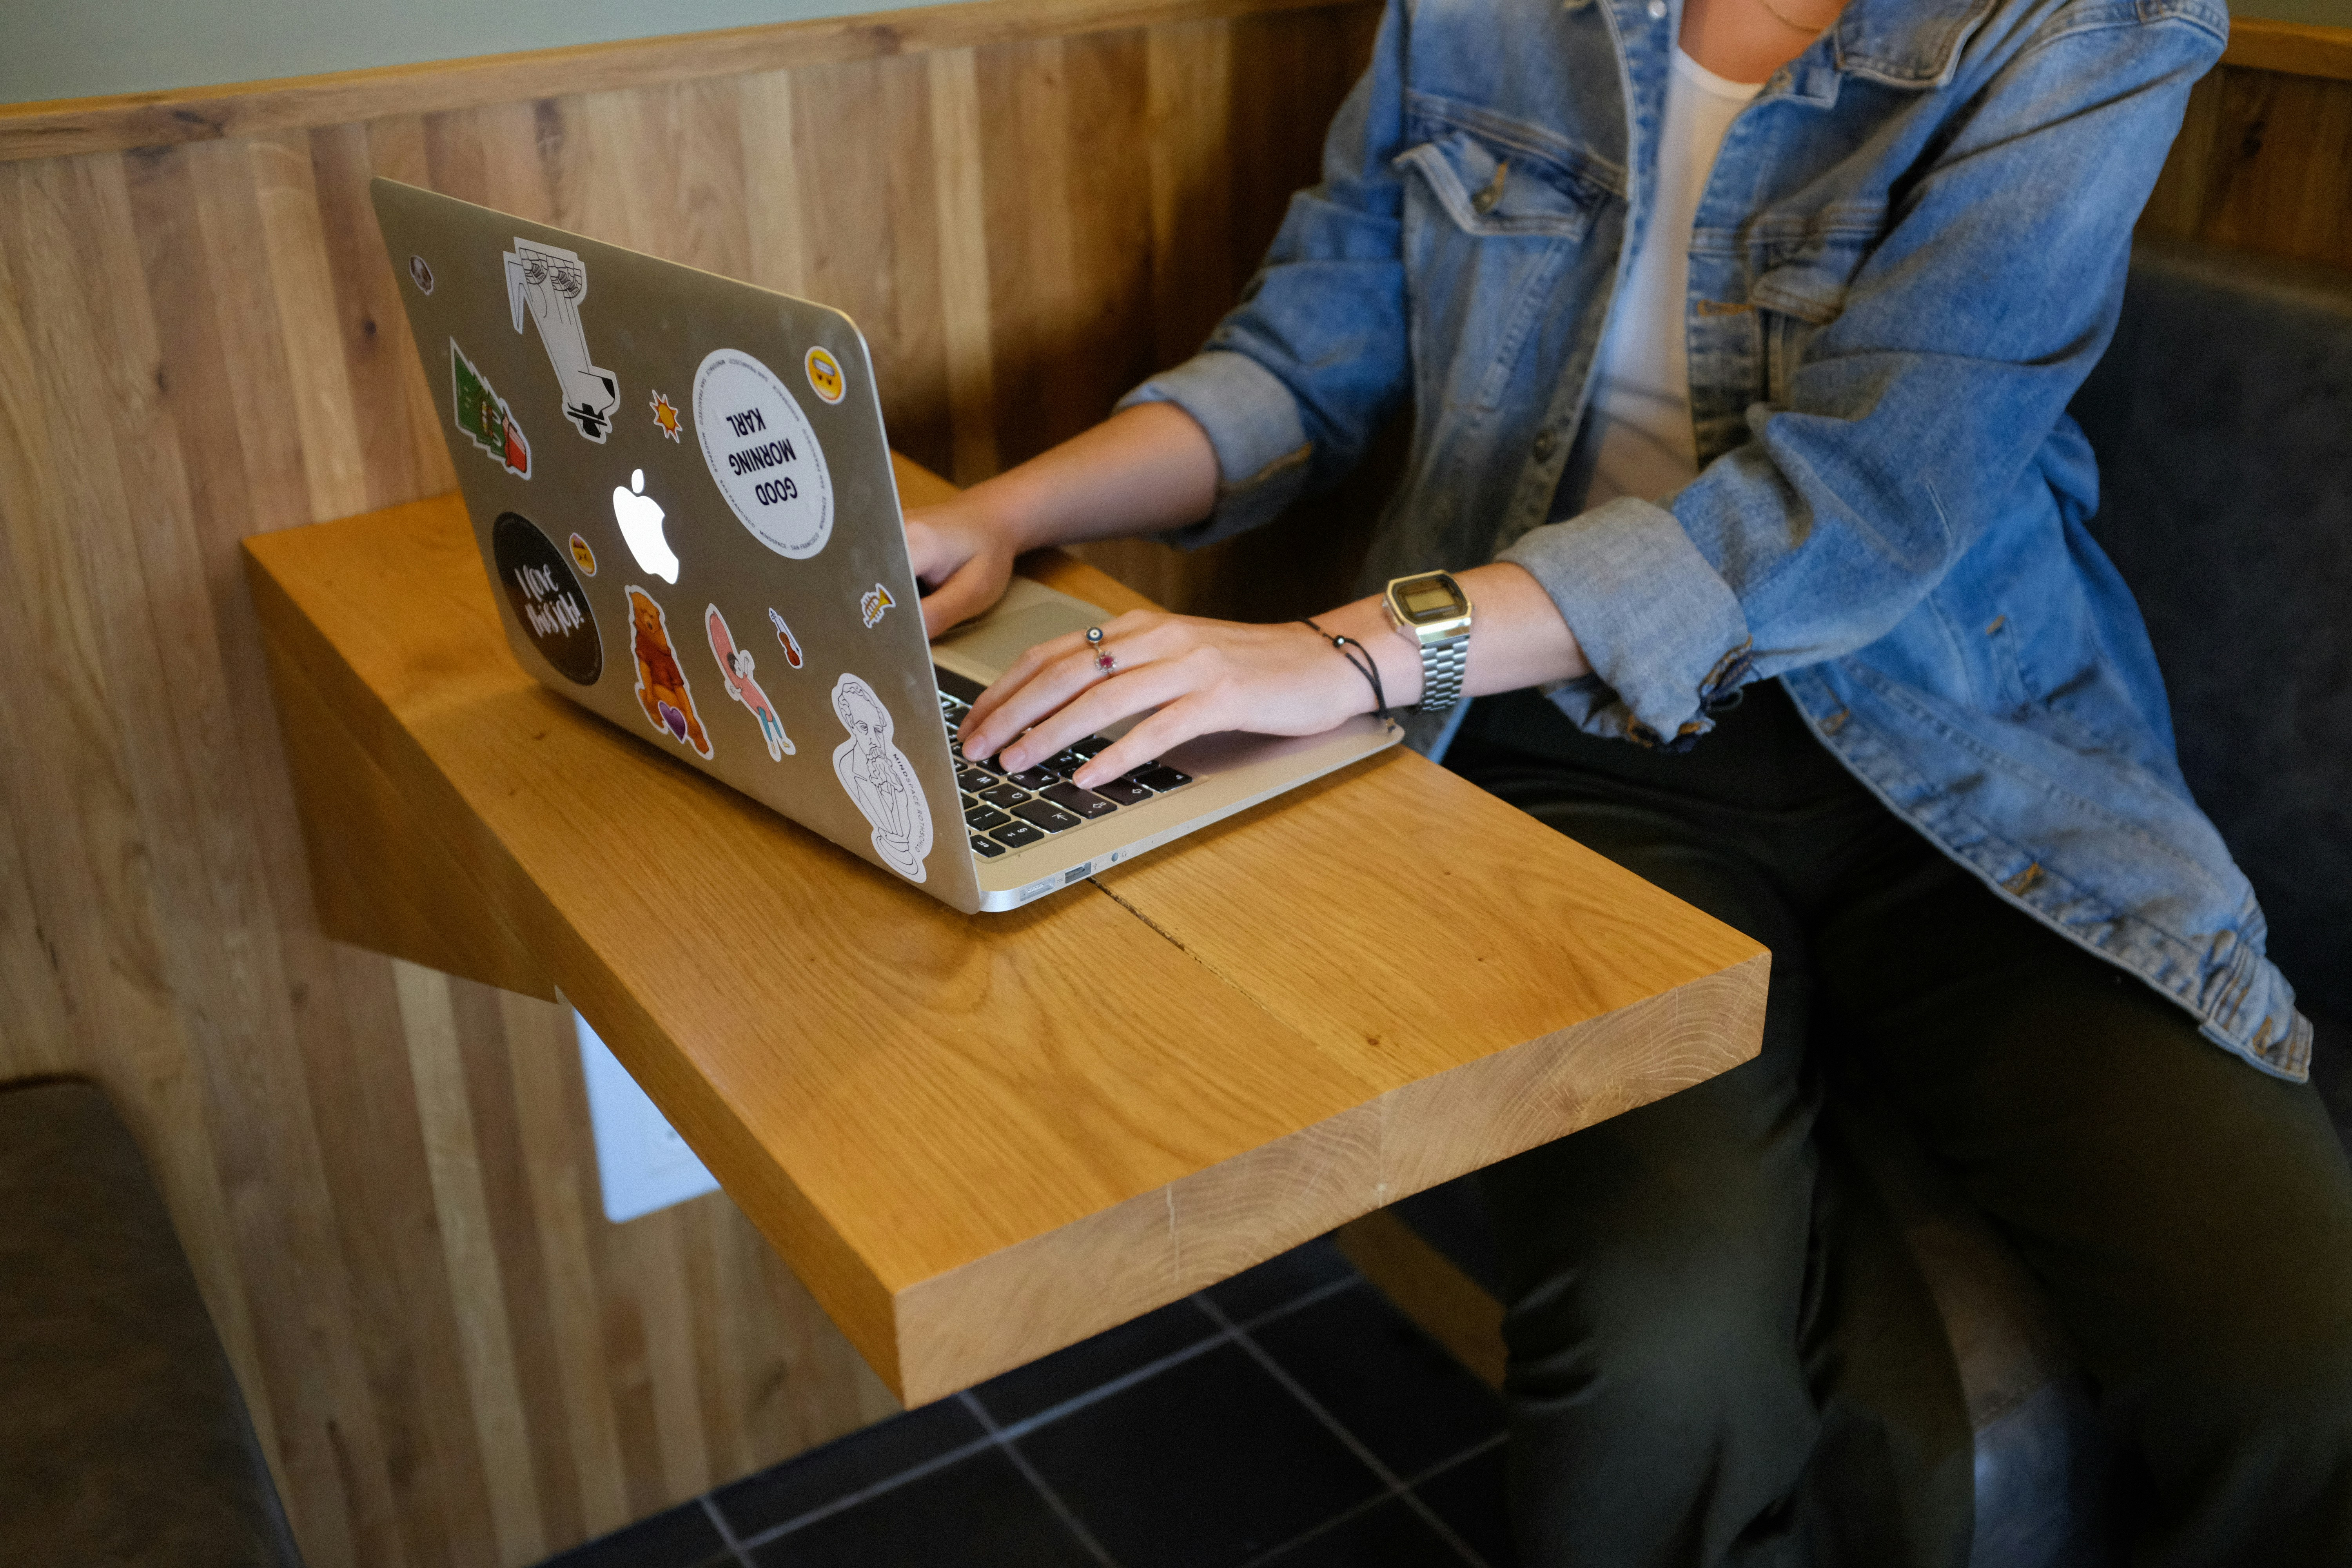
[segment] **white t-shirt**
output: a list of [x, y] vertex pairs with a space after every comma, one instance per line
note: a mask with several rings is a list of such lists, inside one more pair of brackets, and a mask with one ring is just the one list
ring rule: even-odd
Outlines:
[[1697, 207], [1727, 129], [1762, 85], [1732, 83], [1700, 67], [1677, 47], [1673, 55], [1659, 153], [1656, 205], [1600, 350], [1598, 384], [1589, 417], [1593, 423], [1594, 463], [1585, 509], [1625, 495], [1657, 501], [1696, 478], [1697, 465], [1690, 407], [1686, 335], [1688, 256]]

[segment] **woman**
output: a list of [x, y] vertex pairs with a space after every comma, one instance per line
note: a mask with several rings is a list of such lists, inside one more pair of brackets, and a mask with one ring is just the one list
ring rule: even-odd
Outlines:
[[[1408, 397], [1414, 416], [1409, 471], [1376, 536], [1367, 583], [1402, 585], [1289, 627], [1139, 615], [1034, 650], [973, 707], [965, 750], [1019, 769], [1126, 715], [1150, 714], [1076, 776], [1091, 785], [1205, 731], [1315, 732], [1376, 704], [1420, 705], [1413, 739], [1477, 781], [1771, 946], [1775, 970], [1762, 1053], [1750, 1065], [1500, 1166], [1486, 1179], [1507, 1261], [1514, 1521], [1528, 1562], [1617, 1564], [1813, 1560], [1960, 1563], [1969, 1552], [1968, 1425], [1931, 1304], [1813, 1134], [1825, 1067], [1892, 1099], [2048, 1287], [2150, 1479], [2139, 1549], [2152, 1563], [2352, 1562], [2352, 1173], [2307, 1084], [2310, 1030], [2268, 962], [2252, 892], [2179, 779], [2160, 680], [2130, 597], [2081, 526], [2096, 501], [2091, 453], [2063, 409], [2113, 330], [2134, 221], [2227, 20], [2210, 0], [1398, 0], [1327, 144], [1323, 184], [1297, 196], [1263, 270], [1200, 356], [1137, 389], [1106, 424], [908, 524], [934, 630], [984, 608], [1023, 548], [1146, 530], [1197, 544], [1250, 527], [1346, 471]], [[1456, 643], [1411, 633], [1418, 603], [1450, 632], [1467, 599], [1466, 708], [1452, 701]]]

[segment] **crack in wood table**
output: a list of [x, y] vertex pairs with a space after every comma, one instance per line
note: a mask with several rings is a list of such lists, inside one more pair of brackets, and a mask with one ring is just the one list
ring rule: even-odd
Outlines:
[[[1758, 944], [1413, 754], [1395, 749], [1010, 914], [965, 917], [541, 689], [509, 656], [461, 501], [453, 494], [342, 521], [253, 537], [245, 545], [323, 926], [334, 937], [482, 982], [575, 1005], [877, 1373], [908, 1405], [932, 1400], [1147, 1311], [1391, 1202], [1724, 1071], [1758, 1049], [1769, 959]], [[1050, 552], [1024, 562], [1032, 576], [1116, 612], [1145, 602], [1104, 574]], [[910, 505], [949, 492], [945, 481], [901, 461], [900, 488]], [[1421, 881], [1417, 911], [1398, 896], [1388, 868], [1407, 860]]]

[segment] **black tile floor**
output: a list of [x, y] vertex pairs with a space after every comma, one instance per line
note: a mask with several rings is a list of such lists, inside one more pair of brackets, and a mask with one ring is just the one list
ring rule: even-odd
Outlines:
[[1424, 1336], [1323, 1240], [958, 1396], [897, 1417], [549, 1561], [542, 1568], [1515, 1568], [1503, 1510], [1503, 1412], [1498, 1399]]

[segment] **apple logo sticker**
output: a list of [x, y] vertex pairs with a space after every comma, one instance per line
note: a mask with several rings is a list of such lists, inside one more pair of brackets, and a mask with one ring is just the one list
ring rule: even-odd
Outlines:
[[677, 581], [679, 561], [666, 541], [664, 531], [665, 510], [646, 493], [642, 469], [635, 469], [628, 488], [615, 487], [612, 494], [615, 520], [631, 553], [641, 569], [673, 584]]

